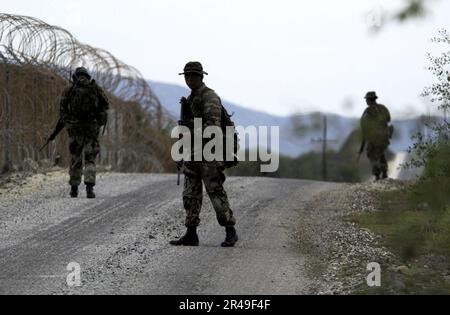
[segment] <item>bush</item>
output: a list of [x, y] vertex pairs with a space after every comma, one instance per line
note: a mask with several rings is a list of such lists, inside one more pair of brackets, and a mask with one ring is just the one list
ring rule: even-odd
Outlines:
[[[445, 115], [450, 108], [450, 74], [447, 69], [450, 67], [450, 50], [443, 53], [439, 56], [428, 55], [430, 63], [429, 69], [438, 81], [431, 86], [426, 88], [422, 94], [425, 97], [429, 97], [433, 103], [437, 104], [438, 108], [443, 114], [443, 119], [428, 125], [432, 133], [427, 137], [420, 133], [413, 137], [416, 141], [409, 151], [414, 157], [410, 163], [405, 165], [405, 167], [425, 167], [423, 175], [413, 189], [416, 202], [422, 202], [427, 204], [433, 209], [445, 211], [449, 205], [450, 197], [448, 192], [450, 180], [450, 125]], [[450, 47], [450, 34], [445, 30], [441, 30], [438, 36], [432, 39], [433, 42], [443, 44]]]

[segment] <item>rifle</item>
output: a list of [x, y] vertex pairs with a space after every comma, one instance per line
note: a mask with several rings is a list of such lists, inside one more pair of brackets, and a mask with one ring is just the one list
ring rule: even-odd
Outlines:
[[365, 148], [366, 144], [366, 140], [364, 139], [363, 139], [360, 150], [358, 155], [357, 162], [359, 165], [360, 160]]
[[[52, 142], [57, 136], [64, 128], [65, 126], [63, 121], [60, 117], [55, 128], [52, 134], [47, 139], [45, 144], [40, 148], [39, 152], [40, 152], [48, 146], [50, 142]], [[72, 86], [68, 94], [69, 96], [69, 100], [72, 96], [75, 88], [78, 83], [79, 79], [75, 78], [77, 80], [74, 80], [74, 76], [70, 70], [70, 72], [69, 83], [73, 85]]]
[[[181, 106], [180, 115], [180, 120], [178, 121], [178, 125], [181, 126], [185, 125], [185, 123], [184, 121], [187, 103], [187, 99], [184, 97], [182, 97], [180, 101]], [[180, 167], [178, 162], [177, 165], [177, 186], [180, 186], [181, 169], [181, 165]], [[180, 164], [184, 162], [182, 160]], [[182, 137], [178, 138], [181, 139], [181, 138]]]
[[40, 152], [48, 146], [50, 142], [52, 142], [57, 136], [64, 128], [65, 127], [64, 123], [61, 118], [60, 118], [54, 130], [51, 135], [50, 135], [46, 141], [46, 143], [40, 148], [39, 152]]

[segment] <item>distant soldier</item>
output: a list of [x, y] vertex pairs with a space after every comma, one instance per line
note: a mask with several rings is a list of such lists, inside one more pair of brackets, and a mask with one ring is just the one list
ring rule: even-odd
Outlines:
[[363, 145], [362, 143], [360, 154], [363, 153], [365, 145], [367, 145], [367, 156], [372, 166], [372, 172], [376, 179], [377, 180], [388, 178], [388, 164], [385, 156], [385, 152], [388, 148], [390, 144], [390, 140], [393, 134], [393, 127], [389, 125], [391, 118], [389, 111], [386, 106], [377, 103], [378, 97], [375, 92], [368, 92], [365, 97], [368, 107], [365, 111], [361, 119], [361, 125], [363, 137]]
[[[204, 184], [216, 213], [216, 216], [220, 225], [226, 228], [226, 238], [221, 247], [233, 247], [238, 240], [238, 238], [235, 228], [236, 221], [229, 204], [228, 198], [223, 186], [225, 179], [225, 162], [218, 161], [206, 162], [187, 161], [178, 166], [184, 170], [185, 178], [183, 196], [183, 202], [186, 213], [186, 219], [185, 224], [187, 228], [187, 232], [182, 238], [170, 242], [171, 245], [178, 246], [199, 246], [199, 239], [197, 233], [197, 228], [200, 222], [200, 213], [202, 205], [203, 189]], [[184, 72], [179, 74], [185, 76], [186, 83], [192, 92], [187, 99], [183, 98], [182, 103], [187, 109], [182, 118], [180, 123], [190, 129], [193, 136], [194, 132], [194, 119], [201, 118], [203, 123], [203, 130], [209, 126], [221, 126], [221, 115], [226, 112], [223, 108], [220, 99], [217, 94], [203, 83], [204, 75], [207, 74], [199, 62], [190, 62], [184, 67]]]
[[60, 119], [64, 124], [68, 131], [69, 139], [69, 148], [71, 157], [70, 172], [70, 181], [71, 189], [70, 196], [74, 198], [78, 197], [78, 188], [81, 183], [83, 171], [83, 156], [84, 158], [84, 181], [86, 188], [87, 198], [95, 198], [94, 187], [96, 183], [96, 158], [100, 151], [100, 147], [98, 139], [101, 127], [106, 126], [107, 120], [107, 111], [109, 108], [109, 102], [104, 92], [91, 77], [87, 69], [81, 67], [76, 69], [73, 79], [73, 84], [65, 89], [63, 93], [60, 105]]

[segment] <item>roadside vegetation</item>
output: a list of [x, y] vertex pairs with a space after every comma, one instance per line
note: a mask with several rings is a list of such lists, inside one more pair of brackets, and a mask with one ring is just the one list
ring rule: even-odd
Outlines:
[[384, 283], [381, 288], [362, 293], [391, 293], [394, 287], [396, 293], [413, 294], [450, 294], [450, 125], [445, 114], [450, 108], [450, 75], [448, 71], [450, 64], [450, 34], [443, 29], [432, 42], [446, 46], [447, 51], [439, 56], [429, 56], [431, 70], [436, 78], [436, 83], [424, 91], [423, 96], [428, 97], [435, 103], [442, 112], [444, 117], [442, 121], [429, 126], [431, 133], [426, 137], [422, 134], [415, 135], [415, 143], [410, 150], [416, 158], [409, 164], [403, 167], [424, 167], [424, 172], [421, 178], [414, 183], [398, 191], [379, 193], [377, 208], [382, 210], [372, 213], [365, 213], [354, 217], [354, 221], [378, 234], [382, 235], [384, 244], [398, 256], [398, 262], [399, 266], [390, 268], [389, 272], [385, 272]]
[[[324, 156], [322, 152], [310, 152], [295, 158], [281, 155], [280, 158], [280, 166], [277, 172], [264, 174], [261, 171], [260, 165], [265, 163], [260, 161], [254, 162], [241, 162], [237, 167], [227, 170], [228, 174], [234, 176], [264, 176], [274, 178], [284, 178], [325, 181], [351, 183], [363, 182], [371, 177], [370, 166], [368, 159], [363, 155], [359, 163], [356, 162], [357, 158], [357, 153], [361, 144], [361, 136], [359, 130], [355, 130], [347, 139], [342, 148], [338, 151], [328, 150], [325, 155], [326, 161], [324, 172]], [[389, 151], [388, 158], [390, 159], [395, 156]]]

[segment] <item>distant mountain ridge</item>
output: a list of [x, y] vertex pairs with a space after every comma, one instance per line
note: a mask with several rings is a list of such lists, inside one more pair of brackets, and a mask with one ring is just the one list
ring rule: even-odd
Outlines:
[[[311, 151], [318, 151], [322, 149], [321, 144], [311, 140], [318, 139], [323, 137], [323, 132], [322, 113], [314, 113], [303, 115], [296, 115], [288, 117], [281, 117], [245, 108], [222, 99], [224, 105], [229, 113], [233, 113], [233, 119], [236, 125], [247, 127], [252, 125], [257, 127], [262, 126], [280, 126], [280, 153], [292, 157], [296, 157]], [[349, 136], [359, 125], [359, 119], [345, 117], [333, 114], [327, 114], [328, 126], [328, 139], [332, 141], [328, 145], [329, 149], [339, 150]], [[150, 81], [149, 83], [164, 108], [176, 119], [179, 115], [179, 102], [181, 97], [189, 95], [190, 91], [187, 88], [172, 84]], [[405, 152], [412, 143], [411, 136], [422, 128], [418, 119], [392, 121], [396, 131], [391, 144], [391, 150], [394, 152]]]

